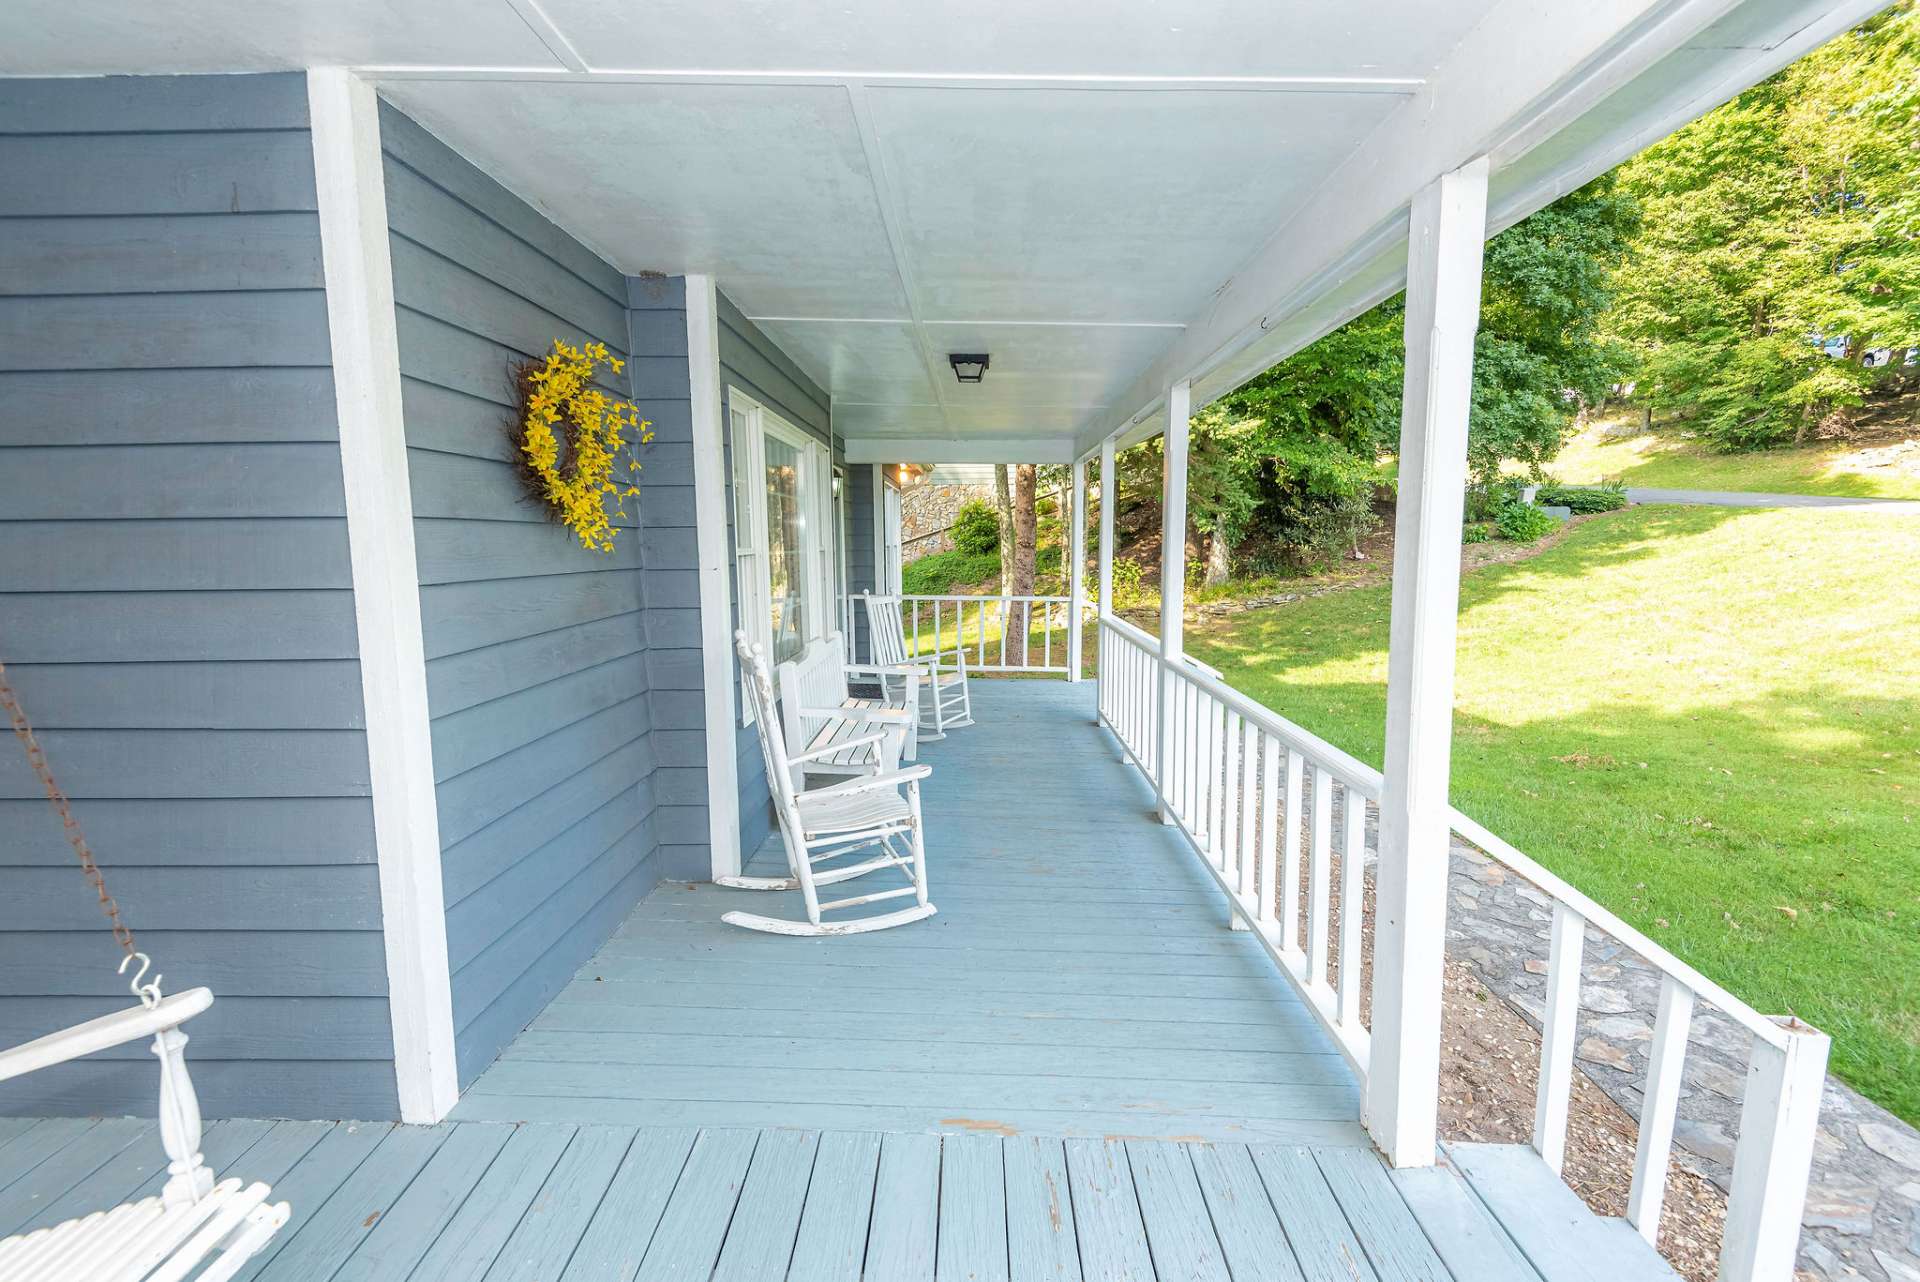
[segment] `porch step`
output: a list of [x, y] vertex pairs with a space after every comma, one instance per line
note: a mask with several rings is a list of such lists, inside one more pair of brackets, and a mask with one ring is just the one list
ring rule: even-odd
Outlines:
[[1530, 1147], [1520, 1145], [1450, 1144], [1443, 1149], [1487, 1208], [1546, 1282], [1679, 1282], [1679, 1275], [1623, 1220], [1595, 1215]]
[[1540, 1276], [1470, 1188], [1464, 1178], [1444, 1157], [1435, 1166], [1390, 1171], [1393, 1182], [1453, 1277], [1478, 1282], [1541, 1282]]

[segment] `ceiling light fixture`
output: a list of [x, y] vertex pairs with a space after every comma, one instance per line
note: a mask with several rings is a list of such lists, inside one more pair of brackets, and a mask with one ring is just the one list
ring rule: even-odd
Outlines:
[[965, 384], [976, 384], [982, 382], [989, 363], [989, 356], [985, 354], [956, 354], [949, 355], [949, 362], [959, 382]]

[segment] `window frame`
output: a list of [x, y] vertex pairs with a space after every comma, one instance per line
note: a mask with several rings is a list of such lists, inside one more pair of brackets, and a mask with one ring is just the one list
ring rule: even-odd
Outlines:
[[[798, 461], [796, 492], [801, 540], [797, 561], [803, 578], [801, 634], [807, 646], [836, 630], [833, 565], [845, 546], [833, 529], [832, 459], [826, 445], [738, 387], [729, 384], [727, 394], [734, 532], [732, 565], [738, 626], [772, 655], [772, 620], [771, 539], [766, 495], [767, 441], [769, 437], [796, 451]], [[751, 704], [742, 692], [740, 725], [752, 724]]]

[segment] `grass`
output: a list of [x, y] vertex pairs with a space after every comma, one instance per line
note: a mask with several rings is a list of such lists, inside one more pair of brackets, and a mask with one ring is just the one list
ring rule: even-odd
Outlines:
[[1589, 484], [1616, 478], [1633, 487], [1724, 490], [1857, 497], [1920, 499], [1920, 472], [1892, 467], [1867, 468], [1859, 457], [1860, 447], [1843, 443], [1823, 443], [1815, 446], [1731, 454], [1714, 453], [1680, 437], [1655, 432], [1608, 437], [1602, 424], [1571, 439], [1547, 469], [1554, 478], [1569, 484]]
[[[1920, 1123], [1920, 723], [1920, 599], [1910, 572], [1920, 561], [1920, 520], [1860, 509], [1746, 510], [1645, 506], [1585, 521], [1534, 559], [1476, 570], [1462, 584], [1452, 793], [1454, 802], [1764, 1012], [1799, 1014], [1833, 1035], [1833, 1069], [1907, 1121]], [[1343, 591], [1197, 626], [1189, 647], [1236, 685], [1316, 733], [1377, 765], [1382, 752], [1389, 594], [1383, 585]]]

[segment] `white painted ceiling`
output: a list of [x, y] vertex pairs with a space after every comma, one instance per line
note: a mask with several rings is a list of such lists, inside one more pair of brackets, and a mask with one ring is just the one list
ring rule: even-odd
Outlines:
[[[1395, 204], [1433, 173], [1414, 163], [1383, 185], [1367, 159], [1425, 131], [1466, 159], [1542, 109], [1537, 98], [1487, 108], [1489, 129], [1459, 119], [1512, 80], [1595, 77], [1596, 56], [1626, 36], [1664, 55], [1710, 20], [1760, 14], [1738, 44], [1760, 44], [1807, 13], [1866, 0], [1586, 0], [1376, 0], [1366, 5], [1310, 0], [706, 0], [105, 0], [9, 0], [0, 75], [241, 71], [342, 64], [362, 69], [400, 107], [626, 271], [705, 272], [834, 396], [837, 429], [850, 438], [1067, 442], [1136, 409], [1142, 386], [1231, 333], [1264, 333], [1269, 323], [1242, 300], [1243, 284], [1333, 272], [1317, 289], [1345, 280], [1320, 245], [1379, 235]], [[1642, 120], [1618, 93], [1593, 117], [1591, 151]], [[962, 387], [945, 364], [949, 352], [990, 352], [986, 381]], [[1570, 165], [1536, 151], [1537, 187], [1549, 197]], [[1273, 264], [1297, 240], [1325, 259], [1275, 274]], [[1726, 75], [1716, 54], [1669, 83]], [[1539, 48], [1553, 75], [1522, 65]]]

